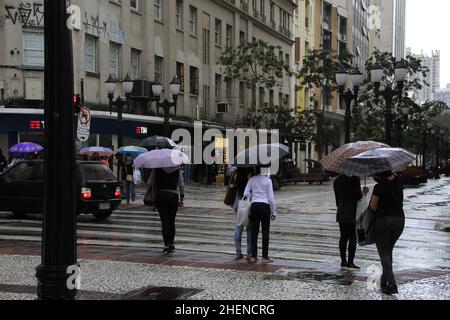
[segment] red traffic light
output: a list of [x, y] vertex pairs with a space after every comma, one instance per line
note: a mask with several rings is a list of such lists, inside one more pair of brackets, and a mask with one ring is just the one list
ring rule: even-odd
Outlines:
[[73, 100], [75, 112], [78, 113], [80, 112], [81, 104], [81, 97], [78, 93], [77, 95], [74, 95]]

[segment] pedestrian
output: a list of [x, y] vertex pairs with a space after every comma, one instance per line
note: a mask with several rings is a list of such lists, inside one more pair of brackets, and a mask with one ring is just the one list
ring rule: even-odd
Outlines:
[[262, 263], [269, 263], [273, 261], [269, 258], [269, 247], [270, 221], [276, 219], [277, 215], [272, 180], [267, 174], [262, 174], [261, 167], [257, 167], [255, 175], [249, 180], [244, 192], [244, 198], [249, 198], [252, 204], [251, 206], [249, 218], [251, 225], [252, 244], [251, 242], [252, 253], [251, 262], [256, 262], [258, 255], [258, 239], [260, 227], [261, 225], [262, 233]]
[[[246, 258], [249, 262], [253, 254], [252, 248], [251, 225], [250, 223], [246, 226], [236, 226], [234, 235], [236, 252], [236, 256], [235, 260], [241, 260]], [[250, 168], [239, 168], [233, 172], [230, 178], [230, 182], [228, 186], [231, 189], [235, 188], [236, 195], [235, 200], [233, 206], [233, 210], [236, 216], [237, 215], [239, 202], [244, 196], [245, 189], [249, 180], [251, 176], [252, 172]], [[242, 253], [242, 237], [244, 229], [246, 229], [247, 239], [247, 258]]]
[[403, 186], [399, 178], [390, 171], [378, 174], [374, 178], [378, 184], [375, 186], [370, 204], [371, 209], [376, 212], [376, 216], [374, 228], [376, 246], [378, 251], [383, 269], [383, 274], [381, 280], [381, 288], [383, 293], [390, 295], [398, 293], [398, 289], [393, 271], [393, 250], [396, 244], [403, 232], [405, 225], [405, 216], [403, 208], [404, 197]]
[[91, 161], [100, 161], [100, 157], [99, 153], [95, 152], [96, 153], [93, 153], [91, 157]]
[[156, 200], [155, 204], [160, 216], [162, 227], [162, 232], [164, 244], [163, 254], [172, 254], [175, 250], [175, 244], [176, 229], [175, 222], [178, 208], [184, 206], [184, 180], [179, 166], [174, 168], [153, 169], [148, 182], [151, 187], [156, 188], [157, 192]]
[[121, 181], [123, 185], [126, 197], [127, 204], [130, 204], [130, 199], [133, 204], [136, 200], [136, 196], [135, 185], [133, 174], [134, 170], [133, 163], [133, 159], [131, 155], [126, 155], [125, 160], [122, 164], [120, 172]]
[[[341, 268], [360, 269], [354, 262], [357, 247], [356, 226], [356, 219], [358, 202], [362, 199], [364, 193], [369, 193], [366, 186], [362, 192], [359, 177], [349, 177], [345, 175], [339, 175], [334, 182], [334, 190], [337, 208], [337, 222], [339, 223], [340, 233], [339, 250], [340, 248], [341, 264]], [[348, 260], [347, 257], [347, 247], [348, 249]]]
[[7, 167], [7, 162], [6, 158], [3, 154], [3, 152], [1, 148], [0, 149], [0, 173], [2, 173]]

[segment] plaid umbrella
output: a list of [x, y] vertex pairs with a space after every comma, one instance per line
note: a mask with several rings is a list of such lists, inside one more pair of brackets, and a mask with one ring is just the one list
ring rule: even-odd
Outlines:
[[358, 155], [367, 151], [380, 148], [388, 148], [389, 146], [383, 143], [376, 142], [372, 141], [361, 141], [358, 142], [347, 144], [339, 148], [331, 153], [321, 161], [325, 169], [331, 172], [337, 172], [337, 170], [344, 161], [350, 158]]
[[171, 168], [180, 166], [184, 164], [190, 164], [189, 158], [181, 151], [177, 150], [163, 149], [155, 150], [139, 155], [135, 160], [133, 165], [137, 168], [145, 168], [149, 169], [164, 168]]
[[406, 150], [399, 148], [379, 148], [381, 149], [376, 149], [365, 152], [357, 156], [350, 158], [343, 162], [336, 172], [349, 176], [368, 177], [387, 171], [398, 172], [403, 170], [416, 159], [416, 155]]
[[21, 143], [17, 144], [9, 149], [10, 154], [11, 153], [15, 153], [24, 154], [35, 153], [43, 150], [45, 149], [41, 146], [37, 144], [28, 142], [23, 142], [25, 143]]
[[110, 157], [114, 155], [114, 153], [111, 149], [102, 147], [89, 147], [81, 150], [80, 155], [87, 156], [91, 157], [96, 154], [100, 157]]

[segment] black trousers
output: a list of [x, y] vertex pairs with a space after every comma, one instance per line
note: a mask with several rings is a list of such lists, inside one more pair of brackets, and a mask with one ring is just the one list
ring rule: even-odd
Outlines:
[[375, 222], [375, 238], [377, 249], [379, 254], [383, 269], [383, 279], [389, 283], [395, 283], [395, 277], [393, 271], [393, 250], [396, 243], [400, 237], [403, 232], [405, 224], [405, 218], [401, 217], [378, 217]]
[[270, 222], [271, 214], [270, 205], [263, 203], [255, 203], [251, 205], [250, 217], [250, 221], [252, 228], [251, 237], [252, 235], [252, 257], [257, 258], [258, 254], [258, 238], [259, 234], [260, 224], [262, 228], [262, 254], [263, 258], [268, 258], [269, 244]]
[[[339, 223], [340, 231], [341, 237], [340, 235], [340, 240], [339, 244], [341, 259], [343, 263], [347, 262], [353, 264], [356, 252], [357, 246], [356, 228], [356, 224], [343, 223]], [[347, 245], [348, 247], [348, 261], [347, 258]]]
[[175, 220], [179, 205], [179, 197], [177, 194], [168, 192], [159, 192], [157, 196], [156, 205], [157, 210], [158, 210], [162, 225], [162, 233], [165, 247], [174, 245], [174, 241], [176, 233]]

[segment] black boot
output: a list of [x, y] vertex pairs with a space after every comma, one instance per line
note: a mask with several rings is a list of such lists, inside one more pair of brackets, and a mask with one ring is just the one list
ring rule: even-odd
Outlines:
[[396, 284], [394, 283], [388, 283], [386, 287], [383, 289], [382, 287], [382, 293], [388, 295], [398, 294], [398, 288]]
[[386, 290], [387, 288], [387, 281], [384, 275], [384, 273], [381, 277], [380, 282], [381, 288], [382, 290]]

